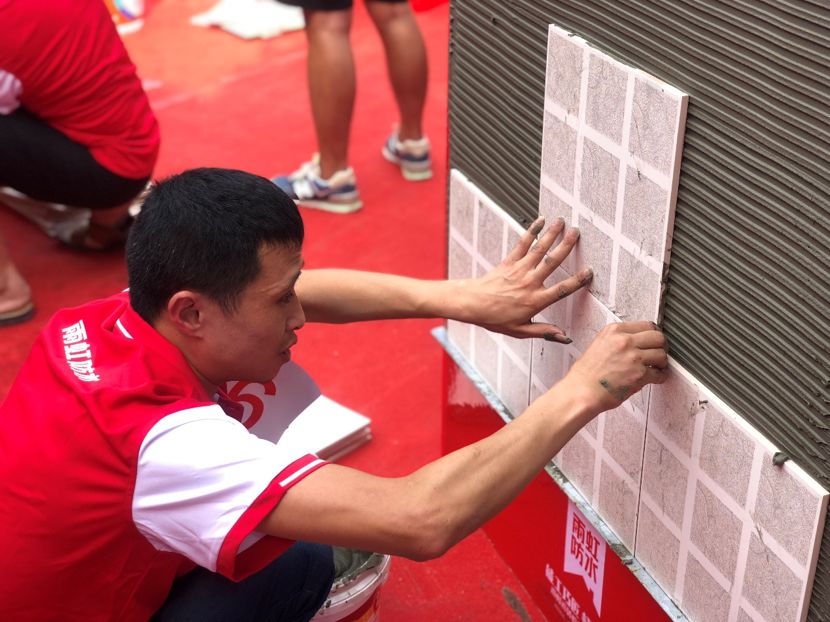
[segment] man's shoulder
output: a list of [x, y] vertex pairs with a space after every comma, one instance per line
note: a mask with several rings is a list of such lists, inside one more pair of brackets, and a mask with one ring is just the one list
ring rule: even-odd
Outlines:
[[118, 398], [120, 405], [134, 402], [163, 404], [182, 399], [205, 401], [208, 397], [181, 353], [132, 310], [127, 292], [122, 292], [111, 297], [58, 311], [45, 326], [21, 375], [42, 375], [44, 383], [52, 383], [52, 390], [67, 390], [90, 400]]

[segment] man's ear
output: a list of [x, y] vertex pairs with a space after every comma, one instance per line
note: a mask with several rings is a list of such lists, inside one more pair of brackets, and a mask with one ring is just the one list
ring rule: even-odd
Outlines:
[[206, 298], [202, 294], [189, 290], [177, 291], [167, 302], [167, 312], [169, 320], [180, 332], [190, 336], [198, 336], [203, 330], [207, 316]]

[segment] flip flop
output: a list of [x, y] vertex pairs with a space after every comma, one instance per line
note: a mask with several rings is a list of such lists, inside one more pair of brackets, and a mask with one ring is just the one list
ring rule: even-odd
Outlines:
[[78, 250], [105, 252], [121, 247], [125, 244], [129, 229], [134, 221], [134, 216], [128, 215], [120, 224], [107, 226], [90, 221], [85, 225], [72, 230], [65, 230], [56, 236], [59, 240], [71, 248]]
[[21, 323], [27, 321], [34, 315], [35, 309], [34, 305], [32, 301], [28, 301], [16, 309], [4, 312], [0, 312], [0, 327], [9, 326]]

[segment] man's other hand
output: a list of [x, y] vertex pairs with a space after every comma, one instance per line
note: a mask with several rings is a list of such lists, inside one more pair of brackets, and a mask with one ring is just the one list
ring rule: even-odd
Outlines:
[[465, 294], [464, 313], [457, 319], [517, 338], [541, 338], [562, 343], [571, 342], [560, 327], [546, 323], [533, 323], [532, 318], [545, 308], [563, 299], [589, 283], [593, 276], [592, 270], [587, 268], [564, 280], [548, 287], [544, 283], [573, 249], [579, 238], [579, 229], [565, 227], [564, 220], [558, 219], [537, 239], [544, 226], [544, 218], [539, 218], [527, 229], [517, 244], [499, 265], [482, 277], [465, 281], [462, 287]]
[[668, 364], [667, 344], [664, 334], [650, 321], [614, 323], [606, 326], [597, 336], [585, 352], [575, 363], [563, 381], [557, 385], [557, 390], [576, 391], [586, 396], [592, 409], [597, 413], [615, 408], [648, 383], [660, 384], [666, 380]]

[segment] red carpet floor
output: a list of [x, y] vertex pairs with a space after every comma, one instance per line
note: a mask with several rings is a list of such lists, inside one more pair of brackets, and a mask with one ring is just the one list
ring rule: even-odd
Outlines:
[[[144, 29], [124, 37], [161, 123], [163, 143], [156, 175], [160, 177], [197, 165], [240, 168], [268, 176], [293, 170], [315, 149], [306, 88], [304, 34], [295, 32], [267, 41], [246, 42], [224, 33], [190, 26], [187, 18], [212, 6], [212, 0], [158, 0], [150, 5]], [[356, 9], [352, 38], [359, 76], [351, 155], [365, 205], [361, 212], [343, 217], [304, 209], [307, 237], [304, 254], [308, 268], [334, 266], [393, 272], [426, 278], [444, 277], [446, 221], [446, 140], [448, 11], [447, 4], [417, 14], [429, 49], [430, 83], [424, 127], [434, 144], [435, 179], [417, 184], [404, 182], [396, 168], [381, 159], [380, 148], [396, 119], [396, 109], [386, 78], [382, 47], [361, 4]], [[382, 475], [402, 475], [439, 456], [441, 392], [441, 350], [428, 331], [439, 322], [418, 320], [344, 326], [306, 326], [301, 332], [294, 359], [311, 372], [328, 396], [372, 418], [375, 440], [341, 461]], [[383, 590], [381, 610], [383, 622], [545, 620], [480, 530], [440, 559], [421, 564], [395, 558], [388, 583]], [[0, 208], [0, 231], [9, 245], [14, 259], [32, 285], [38, 312], [33, 322], [0, 330], [0, 398], [5, 394], [38, 331], [54, 310], [113, 293], [127, 286], [121, 253], [83, 254], [67, 250], [6, 209]]]

